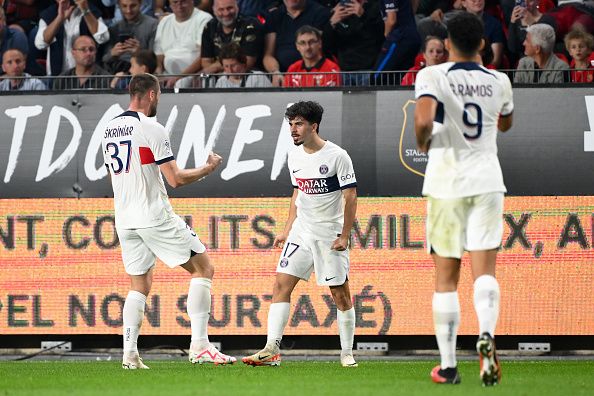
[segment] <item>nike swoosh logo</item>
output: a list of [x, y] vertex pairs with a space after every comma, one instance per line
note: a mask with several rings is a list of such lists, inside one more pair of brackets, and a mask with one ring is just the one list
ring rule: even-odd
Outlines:
[[302, 169], [296, 169], [298, 170], [293, 170], [292, 173], [296, 173], [300, 171]]
[[270, 355], [268, 355], [262, 356], [258, 355], [258, 359], [261, 360], [265, 359], [266, 358], [270, 357]]
[[334, 277], [328, 278], [326, 276], [325, 281], [329, 281], [337, 277], [335, 275]]

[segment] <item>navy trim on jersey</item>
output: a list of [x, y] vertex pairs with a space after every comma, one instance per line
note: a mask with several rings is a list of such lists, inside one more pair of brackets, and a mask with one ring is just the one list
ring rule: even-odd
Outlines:
[[423, 97], [428, 97], [432, 98], [438, 102], [439, 102], [436, 96], [435, 96], [431, 94], [424, 94], [420, 95], [417, 99], [419, 99]]
[[489, 72], [483, 68], [478, 64], [474, 62], [458, 62], [453, 65], [448, 69], [447, 74], [451, 71], [458, 70], [476, 71], [480, 71], [492, 76], [495, 77], [495, 75]]
[[331, 193], [340, 190], [340, 187], [337, 175], [326, 178], [316, 178], [306, 179], [296, 178], [297, 182], [299, 186], [299, 190], [304, 193], [310, 195], [315, 195]]
[[127, 116], [133, 117], [139, 120], [140, 122], [140, 118], [137, 112], [129, 110], [127, 110], [115, 118]]
[[175, 159], [174, 156], [169, 156], [171, 157], [167, 157], [160, 160], [156, 160], [155, 163], [158, 165], [160, 165], [173, 160]]
[[341, 187], [342, 190], [350, 188], [353, 188], [357, 186], [357, 184], [355, 183], [350, 183], [352, 184], [345, 185]]
[[443, 124], [445, 115], [445, 111], [443, 102], [437, 101], [437, 105], [436, 112], [434, 119], [434, 121], [439, 123]]

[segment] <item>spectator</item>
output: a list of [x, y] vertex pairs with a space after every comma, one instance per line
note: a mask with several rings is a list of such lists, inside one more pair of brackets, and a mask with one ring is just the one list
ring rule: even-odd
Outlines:
[[509, 52], [513, 55], [514, 60], [519, 59], [522, 55], [524, 50], [523, 43], [526, 37], [526, 28], [536, 23], [540, 23], [543, 15], [538, 8], [539, 0], [524, 0], [525, 6], [518, 5], [513, 8], [511, 15], [508, 32], [509, 32], [507, 43]]
[[[155, 17], [155, 11], [162, 11], [165, 4], [165, 0], [138, 0], [141, 2], [140, 7], [140, 12], [144, 15], [151, 17]], [[112, 26], [123, 20], [125, 18], [124, 13], [120, 4], [119, 0], [101, 0], [101, 3], [106, 7], [115, 7], [114, 18], [110, 21], [110, 25]]]
[[231, 42], [221, 47], [219, 58], [224, 70], [225, 76], [220, 77], [217, 81], [215, 87], [218, 88], [264, 88], [273, 86], [270, 81], [262, 72], [256, 71], [249, 71], [247, 65], [247, 58], [239, 44], [234, 42]]
[[546, 24], [535, 24], [527, 28], [527, 35], [524, 43], [526, 56], [519, 61], [518, 69], [515, 73], [514, 80], [515, 83], [562, 83], [568, 80], [566, 76], [569, 66], [553, 53], [553, 49], [555, 42], [555, 32], [553, 28]]
[[[302, 59], [294, 63], [289, 67], [285, 76], [283, 86], [288, 87], [328, 87], [341, 85], [340, 72], [339, 66], [332, 61], [324, 57], [322, 49], [322, 31], [308, 25], [300, 27], [296, 34], [296, 47], [300, 54]], [[315, 74], [317, 73], [333, 73], [331, 74]]]
[[[194, 7], [193, 0], [170, 0], [169, 4], [173, 12], [162, 19], [157, 28], [154, 50], [157, 57], [157, 74], [192, 74], [201, 69], [201, 53], [202, 33], [207, 23], [212, 19], [211, 15]], [[165, 87], [173, 88], [181, 76], [166, 78]]]
[[158, 23], [156, 19], [141, 13], [141, 0], [119, 0], [118, 3], [124, 18], [109, 29], [110, 37], [109, 44], [103, 57], [104, 64], [109, 71], [114, 74], [123, 71], [127, 71], [130, 67], [130, 61], [131, 55], [140, 49], [144, 49], [153, 50], [155, 36]]
[[265, 70], [273, 74], [273, 86], [280, 86], [283, 80], [281, 72], [286, 71], [290, 65], [299, 60], [301, 57], [295, 46], [295, 37], [297, 30], [301, 27], [306, 25], [311, 26], [320, 30], [324, 29], [328, 22], [330, 14], [328, 9], [320, 5], [313, 0], [283, 0], [283, 4], [272, 11], [266, 20], [265, 29], [266, 34], [265, 39], [265, 46], [263, 63]]
[[[374, 76], [377, 84], [380, 72], [402, 70], [407, 70], [414, 64], [414, 60], [421, 46], [421, 42], [414, 17], [411, 0], [382, 0], [383, 4], [380, 8], [381, 13], [384, 19], [384, 33], [385, 39], [375, 65], [374, 69], [376, 72]], [[388, 82], [386, 79], [382, 82]]]
[[14, 29], [6, 25], [6, 17], [4, 11], [4, 9], [0, 7], [0, 58], [6, 50], [17, 48], [26, 56], [29, 50], [27, 38], [24, 33], [19, 30]]
[[47, 57], [46, 70], [48, 75], [57, 75], [74, 67], [75, 61], [72, 50], [75, 39], [81, 35], [92, 36], [98, 45], [106, 43], [109, 39], [109, 32], [107, 27], [100, 16], [100, 12], [86, 0], [75, 0], [74, 6], [67, 0], [57, 0], [55, 4], [41, 12], [38, 31], [35, 37], [35, 46], [40, 50], [47, 50]]
[[427, 36], [423, 44], [422, 49], [423, 58], [419, 65], [414, 66], [407, 72], [400, 85], [407, 86], [414, 85], [418, 71], [427, 66], [437, 65], [443, 63], [447, 60], [447, 53], [445, 47], [444, 41], [440, 38], [436, 36]]
[[[339, 66], [342, 71], [372, 71], [375, 61], [384, 40], [384, 24], [381, 18], [378, 0], [345, 0], [340, 2], [334, 7], [329, 26], [324, 34], [324, 40], [329, 47], [336, 51]], [[369, 73], [343, 73], [343, 85], [369, 85]]]
[[201, 64], [203, 73], [217, 73], [223, 70], [222, 64], [218, 61], [218, 57], [221, 47], [225, 44], [232, 42], [239, 44], [246, 56], [247, 62], [247, 71], [254, 68], [263, 51], [263, 30], [258, 20], [252, 17], [244, 16], [240, 14], [237, 0], [214, 0], [213, 6], [213, 10], [215, 18], [208, 22], [203, 32], [201, 54], [202, 59]]
[[3, 79], [0, 83], [0, 91], [12, 91], [16, 90], [21, 91], [26, 91], [45, 90], [47, 89], [43, 82], [35, 78], [31, 78], [30, 74], [24, 72], [26, 65], [26, 55], [19, 49], [13, 48], [5, 51], [2, 56], [2, 68], [5, 74]]
[[[138, 74], [147, 73], [154, 74], [157, 64], [157, 58], [153, 51], [145, 49], [141, 49], [132, 54], [130, 61], [130, 67], [128, 71], [129, 75], [133, 76]], [[130, 77], [122, 77], [126, 75], [123, 71], [115, 74], [116, 77], [113, 78], [110, 84], [111, 88], [120, 89], [127, 89], [131, 79]]]
[[462, 0], [465, 10], [482, 18], [484, 25], [486, 38], [490, 42], [494, 57], [492, 63], [497, 69], [502, 65], [505, 39], [503, 28], [499, 20], [493, 16], [485, 12], [484, 13], [485, 5], [485, 0]]
[[100, 67], [95, 63], [97, 50], [96, 44], [92, 37], [83, 35], [74, 40], [72, 51], [72, 55], [75, 60], [75, 67], [60, 74], [59, 78], [54, 81], [53, 87], [55, 90], [66, 89], [91, 89], [110, 88], [110, 77], [96, 77], [99, 76], [108, 76], [110, 73]]
[[567, 50], [572, 58], [570, 66], [573, 69], [578, 69], [571, 71], [571, 82], [578, 83], [592, 83], [594, 79], [594, 66], [592, 63], [591, 56], [594, 49], [594, 37], [580, 28], [574, 28], [565, 36], [564, 40]]

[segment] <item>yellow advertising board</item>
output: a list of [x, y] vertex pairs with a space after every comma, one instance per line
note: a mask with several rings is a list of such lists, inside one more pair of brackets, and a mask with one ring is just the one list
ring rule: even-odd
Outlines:
[[[121, 332], [121, 310], [129, 285], [121, 260], [119, 244], [114, 230], [112, 199], [0, 199], [0, 334], [117, 334]], [[507, 197], [505, 205], [505, 227], [497, 270], [502, 292], [501, 314], [496, 333], [510, 335], [594, 335], [594, 261], [593, 238], [594, 206], [592, 197]], [[431, 304], [434, 280], [433, 264], [424, 247], [425, 201], [421, 198], [359, 198], [356, 226], [352, 234], [350, 285], [357, 313], [357, 335], [433, 335]], [[209, 333], [213, 335], [257, 335], [266, 333], [266, 321], [279, 250], [270, 248], [274, 237], [284, 226], [289, 203], [288, 198], [247, 198], [187, 199], [172, 199], [175, 211], [190, 223], [207, 247], [215, 266], [212, 294], [213, 302]], [[148, 299], [142, 334], [167, 335], [190, 334], [189, 323], [185, 308], [189, 277], [182, 268], [170, 269], [158, 262], [152, 292]], [[318, 287], [313, 276], [308, 283], [300, 282], [293, 295], [291, 313], [286, 334], [315, 335], [336, 334], [336, 310], [327, 288]], [[461, 334], [477, 334], [477, 325], [472, 303], [472, 282], [468, 259], [464, 259], [459, 291], [462, 310]]]

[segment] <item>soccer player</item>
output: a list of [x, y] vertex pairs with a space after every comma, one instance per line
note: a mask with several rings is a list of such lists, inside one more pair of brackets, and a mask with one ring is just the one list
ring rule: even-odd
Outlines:
[[341, 347], [341, 365], [347, 367], [357, 367], [352, 352], [355, 324], [355, 315], [348, 283], [349, 261], [349, 239], [356, 212], [357, 201], [355, 173], [348, 153], [335, 144], [320, 137], [319, 130], [323, 109], [317, 102], [297, 102], [286, 110], [285, 116], [289, 122], [291, 135], [296, 148], [289, 153], [288, 164], [292, 183], [294, 187], [287, 221], [283, 232], [274, 239], [274, 246], [283, 249], [278, 262], [272, 301], [268, 315], [268, 334], [266, 346], [260, 352], [242, 359], [245, 364], [256, 366], [277, 366], [281, 364], [280, 346], [285, 327], [289, 317], [291, 293], [300, 279], [308, 280], [311, 274], [315, 270], [318, 285], [329, 287], [337, 308], [337, 317]]
[[211, 152], [204, 166], [194, 169], [179, 169], [174, 159], [168, 135], [164, 127], [154, 120], [160, 95], [159, 82], [155, 76], [143, 73], [134, 76], [129, 85], [130, 101], [129, 109], [109, 122], [105, 129], [102, 144], [104, 159], [110, 175], [114, 194], [115, 217], [116, 229], [121, 244], [124, 267], [131, 280], [131, 289], [127, 296], [123, 310], [123, 355], [122, 368], [127, 369], [149, 369], [138, 356], [137, 341], [144, 314], [146, 300], [151, 288], [156, 256], [171, 268], [180, 266], [192, 275], [187, 300], [187, 312], [190, 318], [192, 334], [189, 359], [193, 363], [233, 364], [237, 359], [220, 353], [208, 340], [207, 331], [211, 301], [210, 290], [214, 269], [204, 246], [196, 234], [180, 217], [175, 214], [169, 201], [162, 177], [163, 174], [169, 185], [175, 188], [201, 179], [214, 171], [223, 158]]
[[427, 220], [427, 246], [434, 260], [436, 269], [436, 287], [432, 302], [435, 331], [442, 363], [431, 371], [433, 382], [456, 384], [460, 382], [456, 359], [456, 339], [460, 318], [460, 309], [457, 288], [463, 251], [469, 251], [474, 282], [474, 305], [478, 318], [480, 335], [476, 345], [480, 358], [480, 376], [484, 385], [493, 385], [501, 381], [501, 371], [495, 349], [494, 335], [499, 312], [500, 290], [495, 275], [496, 253], [501, 243], [503, 230], [503, 203], [505, 188], [497, 153], [496, 139], [498, 130], [504, 132], [511, 128], [513, 107], [511, 83], [506, 75], [483, 67], [477, 63], [480, 51], [485, 44], [483, 37], [483, 22], [477, 17], [468, 13], [462, 13], [449, 21], [446, 47], [450, 54], [449, 62], [425, 68], [418, 73], [415, 86], [417, 102], [415, 112], [415, 131], [419, 148], [429, 156], [422, 194], [428, 197]]

